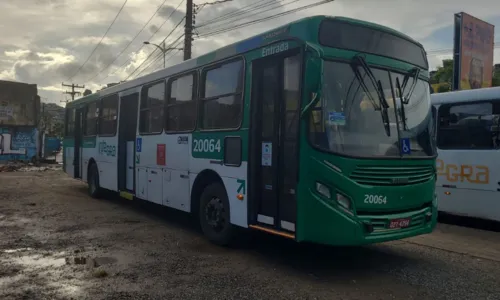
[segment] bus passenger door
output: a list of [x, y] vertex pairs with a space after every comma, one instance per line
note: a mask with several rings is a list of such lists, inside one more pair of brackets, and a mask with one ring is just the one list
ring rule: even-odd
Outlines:
[[294, 234], [296, 218], [296, 192], [298, 169], [298, 134], [300, 103], [301, 55], [300, 51], [290, 51], [255, 61], [252, 66], [251, 148], [250, 163], [250, 198], [249, 217], [250, 223]]
[[120, 99], [118, 145], [118, 191], [127, 191], [134, 194], [135, 188], [135, 162], [137, 117], [139, 98], [139, 93], [135, 93], [120, 97]]
[[82, 178], [82, 168], [83, 164], [82, 160], [83, 138], [83, 131], [85, 112], [85, 108], [76, 108], [75, 111], [75, 121], [74, 136], [75, 140], [74, 145], [74, 157], [73, 161], [74, 171], [74, 178]]

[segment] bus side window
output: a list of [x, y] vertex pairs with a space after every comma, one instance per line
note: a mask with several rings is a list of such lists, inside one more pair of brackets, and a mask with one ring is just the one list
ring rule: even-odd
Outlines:
[[196, 125], [197, 111], [197, 105], [195, 97], [196, 93], [194, 72], [176, 78], [169, 81], [168, 88], [169, 93], [168, 93], [166, 113], [166, 132], [182, 132], [194, 130]]
[[163, 119], [165, 96], [165, 82], [161, 81], [142, 88], [141, 97], [140, 109], [139, 126], [139, 132], [147, 134], [157, 134], [163, 132]]
[[202, 129], [233, 129], [240, 126], [242, 119], [243, 91], [244, 77], [244, 65], [242, 59], [232, 61], [223, 63], [205, 70], [202, 73], [200, 108], [201, 116], [201, 123], [199, 127]]
[[497, 135], [497, 130], [492, 130], [494, 127], [494, 123], [498, 118], [498, 114], [494, 114], [499, 110], [490, 102], [483, 102], [479, 103], [457, 104], [448, 105], [444, 105], [439, 108], [438, 147], [442, 149], [492, 149], [496, 148], [495, 138]]
[[118, 94], [114, 94], [106, 97], [102, 99], [102, 107], [98, 122], [99, 126], [99, 132], [98, 132], [100, 136], [115, 136], [117, 127], [118, 107]]
[[99, 112], [100, 100], [98, 104], [97, 100], [96, 102], [89, 103], [86, 107], [84, 129], [84, 135], [87, 136], [92, 136], [97, 135], [97, 128]]

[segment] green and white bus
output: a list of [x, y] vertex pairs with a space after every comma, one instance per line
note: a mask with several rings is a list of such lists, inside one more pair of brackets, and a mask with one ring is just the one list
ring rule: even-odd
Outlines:
[[435, 150], [430, 98], [428, 64], [423, 46], [400, 32], [375, 24], [342, 17], [315, 16], [303, 19], [142, 77], [110, 87], [67, 104], [66, 136], [64, 140], [64, 170], [71, 176], [88, 182], [90, 196], [96, 197], [104, 190], [116, 191], [126, 199], [140, 199], [194, 214], [207, 238], [217, 244], [227, 244], [232, 240], [238, 227], [260, 230], [302, 242], [309, 242], [333, 245], [359, 245], [400, 239], [432, 232], [437, 220]]

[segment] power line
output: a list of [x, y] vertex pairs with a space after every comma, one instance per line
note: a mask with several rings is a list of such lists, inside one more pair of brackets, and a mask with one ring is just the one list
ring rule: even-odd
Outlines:
[[[150, 37], [148, 40], [149, 43], [153, 38], [169, 20], [171, 16], [175, 13], [185, 0], [181, 0], [177, 6], [171, 13], [164, 21], [155, 31]], [[104, 78], [101, 81], [116, 73], [119, 70], [126, 66], [132, 59], [133, 58], [130, 58], [127, 60], [114, 71], [110, 73]], [[134, 52], [138, 53], [142, 50], [145, 45], [144, 44], [136, 51]], [[157, 50], [158, 49], [154, 49], [150, 54], [156, 52]]]
[[226, 18], [228, 17], [244, 10], [259, 3], [267, 1], [268, 2], [276, 2], [273, 0], [260, 0], [252, 4], [244, 6], [239, 9], [236, 10], [219, 16], [214, 18], [206, 23], [202, 24], [196, 27], [202, 27], [207, 25], [211, 23], [215, 23], [218, 20], [222, 18]]
[[[132, 75], [134, 73], [152, 56], [157, 50], [156, 48], [155, 50], [151, 52], [147, 58], [124, 80], [128, 80]], [[183, 21], [184, 21], [185, 17], [183, 17], [172, 30], [165, 38], [166, 39], [163, 39], [162, 43], [166, 41], [170, 36], [180, 25]], [[167, 47], [171, 47], [171, 44], [170, 46]]]
[[[155, 67], [156, 68], [152, 71], [155, 71], [160, 67], [162, 66], [161, 61], [162, 55], [158, 55], [155, 59], [152, 60], [150, 64], [141, 70], [134, 78], [134, 79], [137, 78], [152, 65], [155, 63], [160, 61], [160, 64], [156, 64]], [[178, 52], [174, 52], [174, 50], [171, 50], [172, 55], [171, 55], [164, 61], [167, 62], [175, 56]], [[182, 41], [179, 41], [173, 46], [174, 48], [182, 44]], [[182, 37], [182, 36], [177, 39], [180, 40]]]
[[293, 9], [274, 15], [265, 17], [251, 21], [246, 22], [238, 24], [225, 28], [217, 30], [210, 32], [200, 34], [199, 37], [207, 37], [216, 35], [227, 32], [245, 27], [266, 21], [280, 17], [286, 15], [307, 9], [334, 1], [335, 0], [324, 0], [318, 2], [303, 6]]
[[98, 44], [95, 47], [91, 53], [87, 58], [85, 61], [77, 70], [71, 77], [67, 78], [67, 80], [70, 80], [75, 77], [78, 73], [89, 60], [90, 58], [94, 53], [102, 42], [105, 37], [108, 33], [111, 28], [112, 27], [128, 1], [129, 0], [125, 0], [115, 17], [112, 22], [108, 27], [105, 33], [102, 37]]
[[[300, 11], [306, 9], [321, 5], [335, 0], [325, 0], [307, 5], [290, 10], [273, 16], [270, 16], [255, 20], [243, 23], [227, 28], [216, 31], [200, 35], [204, 37], [210, 35], [210, 36], [218, 34], [240, 28], [279, 17], [285, 15]], [[125, 79], [128, 80], [135, 73], [136, 73], [141, 66], [155, 53], [153, 52]], [[152, 62], [149, 63], [139, 74], [141, 73], [156, 61], [159, 57], [154, 58]], [[174, 41], [172, 45], [176, 42]]]
[[[156, 49], [155, 51], [151, 52], [148, 57], [146, 57], [140, 65], [130, 74], [129, 75], [125, 80], [128, 80], [133, 74], [137, 72], [142, 65], [144, 65], [153, 54], [156, 53]], [[182, 22], [184, 20], [182, 19], [177, 25], [162, 42], [163, 43], [178, 27]], [[172, 48], [172, 45], [182, 38], [185, 35], [183, 34], [179, 37], [167, 47], [165, 48]], [[156, 59], [162, 55], [165, 55], [162, 53], [156, 57]], [[148, 68], [151, 63], [149, 65], [144, 68]]]
[[163, 0], [162, 4], [159, 5], [157, 9], [152, 15], [149, 19], [133, 38], [119, 53], [112, 62], [107, 65], [95, 74], [94, 76], [87, 80], [87, 82], [92, 80], [94, 79], [105, 70], [115, 63], [118, 58], [124, 53], [137, 38], [144, 30], [146, 27], [152, 20], [157, 14], [164, 5], [165, 4], [167, 0]]
[[[240, 21], [256, 15], [260, 15], [260, 14], [269, 12], [273, 10], [278, 9], [283, 7], [303, 0], [293, 0], [289, 2], [281, 4], [278, 2], [273, 2], [258, 8], [257, 8], [247, 11], [248, 12], [257, 11], [239, 18]], [[235, 22], [232, 20], [227, 21], [221, 24], [220, 24], [219, 28], [225, 25], [230, 25], [231, 22]], [[269, 6], [274, 5], [277, 4], [279, 5], [272, 7], [262, 11], [258, 11], [260, 9]], [[209, 29], [218, 29], [216, 28], [210, 28], [209, 26]], [[223, 21], [225, 20], [220, 20]]]
[[[427, 55], [431, 54], [438, 55], [439, 53], [446, 52], [453, 52], [453, 48], [444, 48], [440, 49], [435, 49], [426, 51]], [[494, 45], [494, 47], [492, 48], [496, 49], [500, 48], [500, 43], [500, 41], [493, 43], [495, 44], [499, 44], [499, 45]]]
[[[279, 4], [283, 0], [274, 1], [276, 0], [261, 0], [254, 3], [250, 5], [246, 6], [245, 6], [237, 10], [223, 15], [215, 18], [200, 25], [196, 26], [198, 29], [203, 27], [224, 21], [229, 19], [233, 19], [235, 17], [243, 15], [246, 13], [254, 11], [259, 9], [265, 7], [275, 4]], [[258, 5], [256, 5], [260, 3], [262, 4]], [[265, 2], [266, 3], [261, 3], [261, 2]], [[254, 6], [256, 7], [251, 7]]]
[[[160, 54], [155, 57], [155, 58], [150, 61], [148, 65], [144, 67], [141, 71], [134, 76], [134, 79], [137, 78], [154, 63], [158, 61], [162, 58], [163, 54], [163, 53]], [[181, 38], [184, 37], [184, 34], [183, 34], [180, 36], [173, 42], [167, 47], [171, 48], [175, 48], [176, 47], [182, 43]], [[132, 75], [139, 69], [136, 69], [132, 74], [127, 77], [127, 80]], [[172, 49], [167, 52], [172, 52], [177, 49]], [[166, 59], [165, 62], [169, 60], [170, 60], [171, 57], [168, 58], [170, 59]]]

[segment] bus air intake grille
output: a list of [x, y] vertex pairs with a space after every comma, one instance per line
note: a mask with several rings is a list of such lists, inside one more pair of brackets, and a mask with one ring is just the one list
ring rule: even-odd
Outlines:
[[357, 166], [355, 170], [350, 174], [350, 178], [360, 184], [366, 185], [379, 186], [412, 185], [425, 182], [433, 178], [434, 174], [434, 168], [430, 166]]

